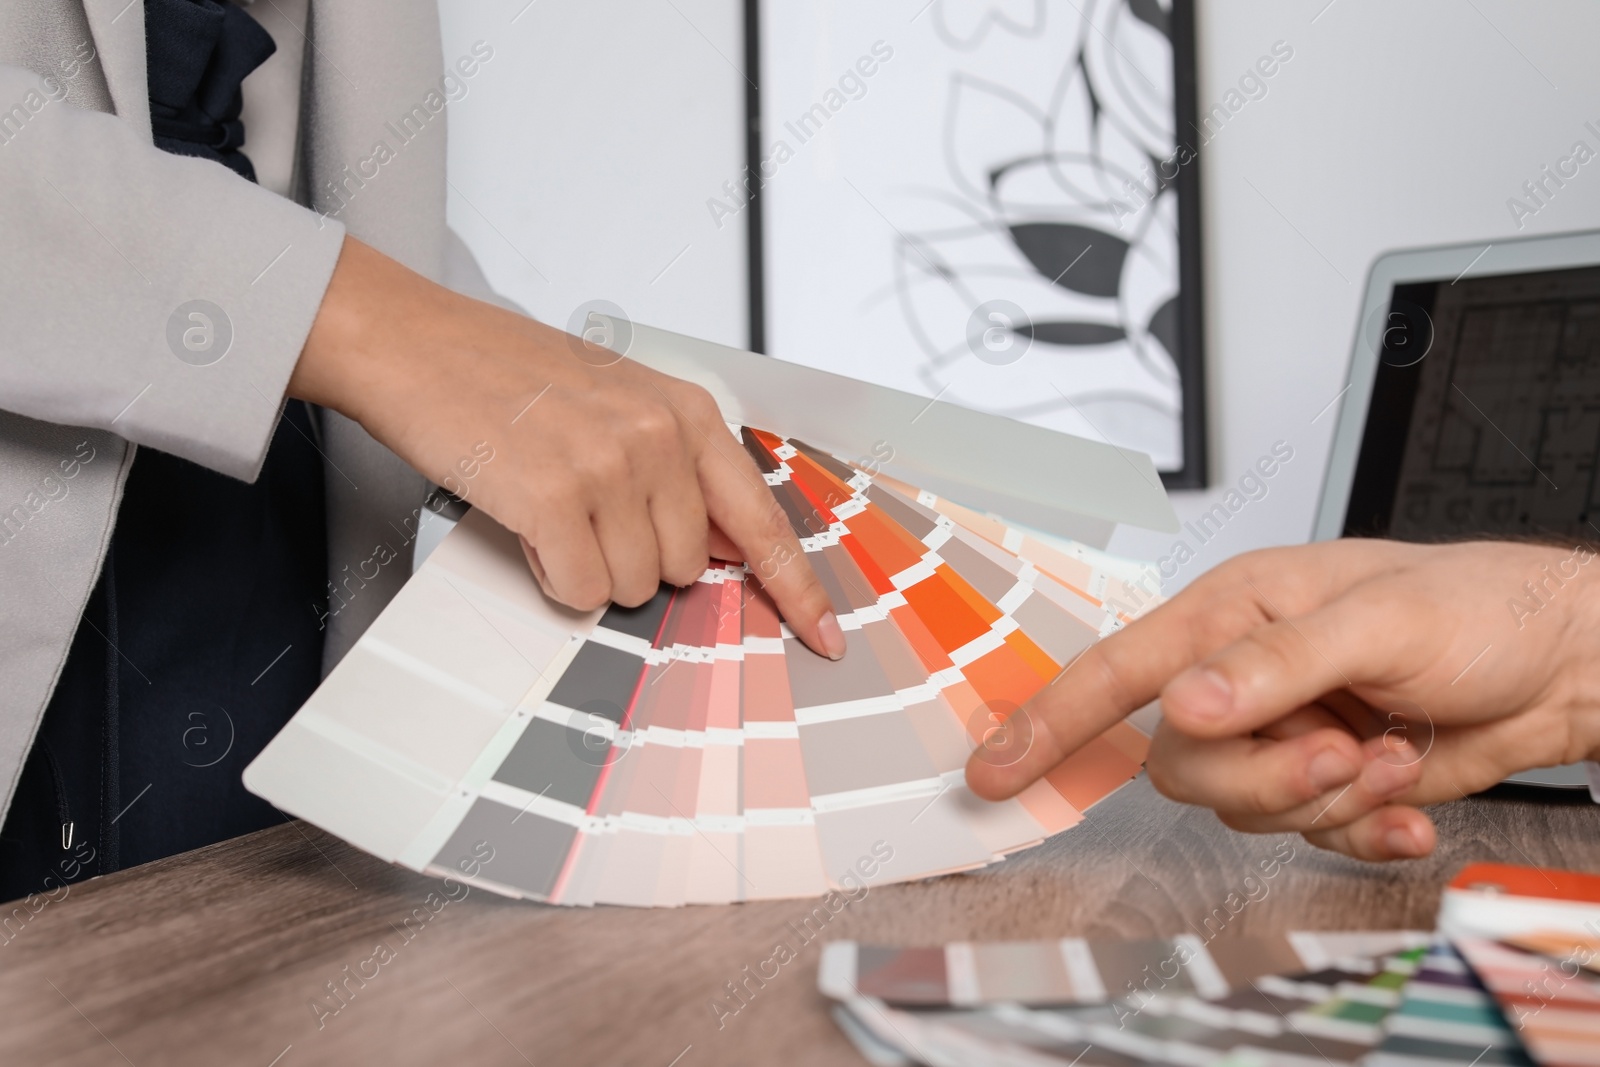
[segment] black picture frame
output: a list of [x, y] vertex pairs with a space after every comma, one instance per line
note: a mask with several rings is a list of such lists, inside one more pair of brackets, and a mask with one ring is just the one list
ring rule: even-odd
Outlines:
[[[1208, 445], [1202, 277], [1200, 146], [1205, 139], [1198, 127], [1195, 0], [1172, 0], [1170, 21], [1174, 60], [1174, 102], [1179, 158], [1189, 160], [1179, 166], [1173, 183], [1177, 192], [1179, 245], [1179, 351], [1175, 357], [1182, 392], [1181, 433], [1184, 460], [1182, 468], [1158, 472], [1167, 489], [1202, 489], [1208, 486]], [[761, 86], [761, 0], [743, 0], [743, 57], [745, 88], [745, 187], [750, 191], [747, 206], [748, 348], [755, 352], [766, 352], [766, 292], [764, 199], [758, 174], [763, 155]]]

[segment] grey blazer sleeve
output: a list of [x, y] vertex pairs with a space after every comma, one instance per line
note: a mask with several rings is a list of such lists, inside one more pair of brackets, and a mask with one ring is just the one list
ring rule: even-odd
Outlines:
[[0, 64], [0, 334], [0, 409], [48, 422], [103, 429], [245, 480], [256, 477], [278, 417], [287, 383], [337, 262], [344, 226], [241, 179], [220, 164], [163, 153], [114, 116], [72, 107], [34, 73]]

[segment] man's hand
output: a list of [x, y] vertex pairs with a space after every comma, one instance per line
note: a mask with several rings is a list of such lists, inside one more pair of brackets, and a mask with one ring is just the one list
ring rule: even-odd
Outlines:
[[1423, 856], [1436, 843], [1432, 822], [1416, 807], [1481, 791], [1514, 771], [1587, 759], [1600, 748], [1600, 566], [1591, 550], [1492, 541], [1431, 546], [1372, 540], [1349, 540], [1249, 553], [1216, 568], [1152, 613], [1092, 647], [1018, 713], [1031, 716], [1033, 745], [1009, 767], [975, 757], [966, 768], [969, 784], [981, 797], [1011, 797], [1120, 718], [1159, 697], [1164, 716], [1151, 748], [1147, 771], [1157, 789], [1176, 800], [1214, 808], [1226, 825], [1248, 832], [1298, 831], [1314, 844], [1373, 860]]
[[349, 237], [288, 389], [290, 394], [348, 415], [428, 478], [442, 485], [460, 484], [459, 463], [480, 455], [480, 442], [493, 449], [493, 462], [477, 466], [469, 500], [521, 536], [531, 566], [546, 594], [577, 609], [594, 609], [610, 601], [633, 607], [653, 596], [661, 580], [687, 586], [705, 570], [710, 556], [748, 561], [797, 635], [814, 650], [837, 659], [845, 643], [826, 596], [756, 466], [728, 430], [707, 391], [621, 358], [612, 364], [559, 330], [448, 291]]

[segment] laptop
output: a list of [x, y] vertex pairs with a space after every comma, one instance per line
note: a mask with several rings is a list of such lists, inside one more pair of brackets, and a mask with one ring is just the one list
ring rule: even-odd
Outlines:
[[[1540, 538], [1573, 544], [1600, 540], [1600, 231], [1575, 234], [1394, 252], [1377, 259], [1369, 276], [1313, 539], [1361, 536], [1424, 542], [1478, 538]], [[1518, 784], [1577, 789], [1588, 787], [1581, 765], [1531, 770], [1507, 779]]]

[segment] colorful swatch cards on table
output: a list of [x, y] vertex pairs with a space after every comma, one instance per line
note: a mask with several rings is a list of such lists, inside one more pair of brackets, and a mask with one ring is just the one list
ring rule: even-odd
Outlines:
[[825, 947], [818, 985], [833, 1000], [841, 1029], [873, 1063], [978, 1064], [1181, 1064], [1185, 1067], [1359, 1064], [1363, 1067], [1600, 1067], [1600, 874], [1476, 863], [1458, 872], [1445, 892], [1437, 932], [1288, 933], [1280, 936], [1104, 942], [1075, 939], [986, 943], [959, 942], [932, 948], [885, 948], [838, 941]]
[[1512, 1025], [1529, 1056], [1544, 1067], [1600, 1067], [1600, 977], [1587, 973], [1571, 954], [1553, 957], [1495, 941], [1476, 938], [1459, 938], [1455, 943], [1456, 949], [1494, 999], [1505, 1019]]
[[1452, 878], [1442, 900], [1439, 919], [1440, 931], [1449, 937], [1476, 937], [1505, 940], [1531, 938], [1569, 942], [1569, 947], [1600, 942], [1600, 875], [1553, 869], [1492, 863], [1477, 863], [1466, 866]]
[[1191, 994], [1212, 1000], [1246, 987], [1260, 976], [1322, 971], [1333, 968], [1370, 966], [1370, 960], [1425, 945], [1430, 935], [1408, 931], [1336, 933], [1295, 932], [1267, 937], [1233, 937], [1207, 940], [1192, 934], [1166, 939], [1113, 941], [1074, 939], [1001, 942], [959, 942], [933, 947], [890, 948], [839, 941], [826, 945], [819, 971], [819, 989], [838, 1001], [861, 995], [901, 1006], [972, 1006], [1005, 1002], [1040, 1006], [1101, 1003], [1155, 989], [1165, 994]]
[[1441, 941], [1431, 948], [1403, 989], [1399, 1008], [1385, 1020], [1383, 1038], [1365, 1062], [1365, 1067], [1533, 1067], [1516, 1034], [1506, 1022], [1492, 998], [1448, 942]]
[[757, 580], [785, 559], [715, 565], [688, 589], [665, 587], [646, 605], [577, 614], [542, 596], [512, 535], [473, 511], [453, 530], [299, 713], [245, 772], [253, 792], [383, 858], [426, 873], [461, 876], [506, 894], [559, 903], [664, 906], [814, 895], [980, 867], [1077, 824], [1084, 810], [1136, 776], [1149, 745], [1145, 732], [1121, 722], [1010, 802], [984, 803], [965, 790], [963, 768], [973, 749], [1082, 651], [1154, 601], [1135, 585], [1146, 569], [1076, 544], [1055, 545], [774, 435], [746, 428], [740, 435], [833, 603], [849, 649], [837, 663], [809, 652], [785, 626]]
[[1478, 863], [1462, 870], [1449, 884], [1441, 910], [1441, 928], [1452, 937], [1455, 948], [1512, 1028], [1528, 1056], [1543, 1067], [1600, 1066], [1600, 947], [1600, 876], [1576, 872]]
[[[969, 1010], [899, 1008], [865, 995], [840, 1000], [835, 1012], [843, 1030], [873, 1063], [920, 1063], [944, 1067], [964, 1067], [993, 1064], [1122, 1067], [1140, 1064], [1335, 1067], [1359, 1063], [1385, 1036], [1384, 1022], [1401, 1001], [1400, 990], [1426, 949], [1416, 946], [1426, 935], [1398, 932], [1375, 935], [1290, 935], [1286, 938], [1219, 939], [1208, 946], [1212, 957], [1238, 961], [1239, 974], [1298, 957], [1302, 950], [1319, 959], [1330, 950], [1340, 957], [1328, 967], [1243, 978], [1214, 997], [1203, 996], [1180, 982], [1141, 986], [1137, 993], [1090, 1005], [1046, 1008], [996, 1002]], [[1154, 959], [1166, 942], [1100, 943], [1106, 960]], [[1369, 948], [1393, 947], [1398, 951], [1369, 958], [1342, 958], [1343, 953], [1364, 943]], [[1065, 942], [1024, 942], [1032, 946], [1059, 946]]]

